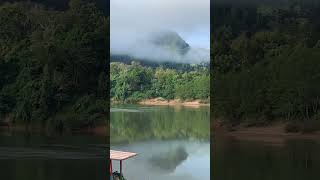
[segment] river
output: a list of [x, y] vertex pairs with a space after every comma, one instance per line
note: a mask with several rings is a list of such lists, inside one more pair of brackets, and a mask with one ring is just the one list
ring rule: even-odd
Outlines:
[[270, 141], [266, 141], [267, 137], [261, 139], [256, 141], [241, 139], [237, 139], [230, 137], [219, 136], [212, 140], [214, 150], [213, 157], [213, 170], [212, 174], [215, 180], [319, 180], [320, 156], [320, 144], [318, 140], [312, 139], [295, 138], [287, 139], [279, 137], [273, 137]]
[[42, 134], [32, 133], [34, 134], [18, 133], [2, 132], [0, 136], [0, 179], [7, 180], [68, 180], [72, 179], [83, 180], [103, 180], [107, 178], [106, 153], [107, 147], [105, 143], [106, 141], [105, 137], [89, 135], [75, 135], [47, 136]]
[[[123, 162], [124, 167], [123, 171], [127, 180], [205, 180], [210, 179], [210, 154], [212, 163], [212, 179], [223, 180], [318, 180], [320, 163], [320, 140], [298, 138], [287, 139], [277, 138], [268, 142], [243, 140], [225, 136], [215, 136], [211, 141], [213, 149], [210, 153], [209, 132], [209, 107], [198, 108], [158, 106], [112, 106], [111, 111], [111, 149], [137, 152], [138, 156]], [[99, 180], [107, 178], [106, 157], [107, 146], [105, 137], [85, 134], [63, 135], [48, 136], [36, 133], [28, 134], [20, 132], [10, 132], [2, 131], [0, 137], [0, 165], [1, 179], [10, 180], [66, 180], [74, 179], [81, 180]], [[113, 170], [118, 170], [118, 165], [115, 161]]]
[[[139, 155], [123, 162], [123, 174], [129, 180], [199, 180], [210, 179], [210, 169], [209, 114], [209, 107], [202, 107], [162, 106], [145, 106], [123, 105], [121, 106], [113, 106], [111, 109], [111, 149], [136, 152]], [[117, 171], [119, 165], [116, 161], [113, 166]]]

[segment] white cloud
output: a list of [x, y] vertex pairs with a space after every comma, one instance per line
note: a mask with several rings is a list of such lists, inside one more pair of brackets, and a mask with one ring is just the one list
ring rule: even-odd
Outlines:
[[[151, 31], [155, 29], [165, 29], [175, 31], [194, 48], [209, 48], [210, 40], [210, 0], [110, 0], [110, 7], [111, 11], [110, 15], [111, 45], [111, 52], [117, 52], [126, 51], [133, 48], [132, 47], [136, 40], [147, 35]], [[135, 53], [146, 53], [147, 49], [139, 50]], [[140, 47], [134, 47], [135, 50]]]

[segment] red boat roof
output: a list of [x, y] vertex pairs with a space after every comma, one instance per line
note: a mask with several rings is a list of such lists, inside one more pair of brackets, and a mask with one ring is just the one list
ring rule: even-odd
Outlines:
[[133, 157], [137, 155], [137, 153], [129, 152], [120, 151], [110, 150], [110, 159], [113, 160], [118, 160], [120, 161], [125, 160], [129, 158]]

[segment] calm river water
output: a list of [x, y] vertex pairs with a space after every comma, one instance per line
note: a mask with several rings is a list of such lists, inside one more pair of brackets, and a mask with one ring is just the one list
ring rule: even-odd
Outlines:
[[[138, 156], [123, 162], [123, 172], [125, 177], [129, 180], [203, 180], [210, 179], [210, 154], [209, 131], [209, 107], [194, 108], [159, 106], [114, 106], [111, 110], [111, 148], [115, 150], [133, 151], [139, 154]], [[118, 167], [118, 163], [114, 163], [114, 168]]]
[[319, 141], [304, 139], [283, 139], [275, 136], [270, 142], [256, 141], [237, 140], [229, 137], [217, 137], [212, 141], [214, 150], [213, 153], [213, 179], [218, 180], [318, 180], [320, 177], [320, 145]]
[[[111, 148], [115, 150], [133, 151], [139, 153], [137, 157], [124, 161], [124, 175], [129, 180], [210, 180], [210, 155], [212, 155], [212, 179], [217, 180], [318, 180], [320, 176], [320, 141], [310, 139], [289, 139], [268, 143], [252, 141], [237, 140], [229, 137], [217, 136], [211, 142], [214, 150], [210, 153], [209, 132], [209, 107], [196, 108], [157, 106], [114, 106], [111, 110]], [[105, 137], [88, 135], [76, 135], [48, 136], [37, 134], [27, 135], [23, 133], [14, 133], [2, 132], [0, 136], [0, 179], [9, 180], [68, 180], [72, 179], [83, 180], [103, 180], [107, 179], [106, 159], [105, 155], [107, 149]], [[114, 168], [118, 169], [118, 164], [114, 162]]]
[[105, 144], [106, 140], [105, 137], [85, 135], [69, 135], [50, 137], [38, 134], [28, 135], [21, 133], [10, 134], [6, 132], [0, 134], [0, 179], [5, 180], [69, 180], [73, 179], [80, 180], [105, 180], [108, 172], [106, 166], [106, 150], [107, 148]]

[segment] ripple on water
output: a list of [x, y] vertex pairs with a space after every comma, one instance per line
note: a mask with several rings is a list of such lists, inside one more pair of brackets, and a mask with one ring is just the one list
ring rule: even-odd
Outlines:
[[58, 144], [60, 145], [42, 145], [38, 147], [0, 147], [0, 159], [33, 159], [37, 158], [42, 159], [101, 159], [105, 158], [105, 148], [101, 148], [103, 147], [102, 145], [99, 149], [99, 146], [91, 147], [72, 146], [64, 145]]

